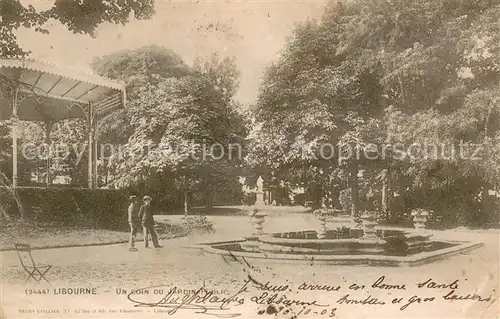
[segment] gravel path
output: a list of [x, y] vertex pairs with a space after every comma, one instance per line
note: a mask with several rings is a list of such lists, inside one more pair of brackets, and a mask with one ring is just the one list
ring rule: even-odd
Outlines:
[[[136, 289], [158, 285], [176, 286], [185, 289], [195, 289], [204, 285], [212, 289], [237, 292], [249, 274], [261, 282], [269, 281], [278, 284], [288, 284], [295, 289], [303, 282], [325, 285], [341, 285], [341, 293], [309, 292], [307, 297], [330, 304], [349, 292], [352, 297], [370, 295], [391, 300], [395, 296], [408, 299], [414, 295], [425, 296], [437, 293], [419, 290], [415, 284], [432, 278], [442, 283], [449, 283], [459, 279], [459, 292], [464, 294], [476, 292], [498, 296], [499, 232], [450, 231], [438, 232], [434, 236], [460, 240], [481, 240], [486, 244], [478, 249], [429, 264], [413, 268], [383, 268], [356, 266], [333, 266], [278, 264], [269, 264], [264, 261], [250, 263], [254, 268], [235, 262], [226, 262], [219, 256], [205, 253], [186, 247], [195, 243], [242, 237], [252, 232], [246, 216], [211, 216], [217, 232], [213, 234], [192, 234], [188, 237], [162, 241], [164, 247], [159, 249], [145, 249], [138, 242], [138, 251], [130, 252], [125, 244], [89, 247], [60, 248], [33, 251], [35, 258], [40, 262], [55, 265], [48, 275], [54, 287], [95, 287], [99, 292], [99, 298], [92, 301], [92, 307], [123, 307], [125, 296], [116, 294], [117, 289]], [[344, 305], [338, 307], [339, 317], [402, 317], [439, 318], [480, 317], [484, 309], [498, 313], [498, 302], [492, 306], [474, 304], [457, 301], [428, 305], [415, 303], [402, 313], [397, 306], [387, 307]], [[5, 293], [7, 287], [11, 287], [13, 292], [22, 293], [25, 274], [19, 266], [16, 252], [0, 252], [2, 286]], [[316, 224], [312, 216], [299, 214], [287, 215], [278, 214], [268, 217], [265, 230], [271, 232], [281, 230], [313, 229]], [[385, 276], [386, 283], [405, 284], [407, 289], [399, 291], [384, 291], [368, 288], [352, 292], [348, 288], [353, 284], [370, 286], [379, 276]], [[2, 301], [5, 306], [16, 307], [20, 297], [16, 293], [4, 294]], [[245, 318], [252, 318], [260, 308], [257, 304], [250, 307], [246, 302]], [[157, 216], [157, 220], [168, 218], [174, 224], [180, 216]], [[34, 307], [40, 296], [29, 299]], [[188, 312], [186, 318], [193, 317]]]

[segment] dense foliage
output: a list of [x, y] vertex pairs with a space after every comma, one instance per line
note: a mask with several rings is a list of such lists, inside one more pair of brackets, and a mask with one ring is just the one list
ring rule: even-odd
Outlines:
[[[156, 45], [118, 52], [95, 60], [92, 65], [96, 73], [127, 83], [128, 108], [99, 120], [99, 144], [111, 146], [113, 151], [99, 149], [99, 186], [131, 187], [140, 193], [148, 193], [158, 199], [155, 204], [166, 209], [176, 208], [186, 200], [209, 205], [217, 198], [225, 203], [242, 199], [238, 177], [245, 176], [252, 187], [259, 175], [284, 192], [300, 187], [306, 190], [305, 202], [312, 198], [315, 206], [341, 206], [346, 213], [358, 215], [360, 210], [382, 210], [388, 219], [396, 220], [413, 208], [433, 209], [453, 224], [493, 223], [495, 206], [487, 192], [495, 188], [500, 174], [500, 59], [500, 0], [355, 0], [331, 2], [320, 20], [306, 21], [295, 28], [279, 59], [266, 69], [255, 105], [243, 112], [233, 98], [238, 86], [239, 73], [234, 60], [214, 55], [196, 60], [193, 66], [187, 66], [179, 55]], [[114, 2], [56, 1], [53, 9], [40, 13], [13, 0], [7, 0], [0, 9], [19, 13], [19, 19], [7, 14], [0, 24], [1, 31], [9, 40], [2, 44], [2, 55], [15, 57], [25, 54], [15, 43], [14, 31], [22, 25], [42, 28], [47, 18], [56, 18], [73, 31], [91, 34], [101, 22], [125, 23], [130, 13], [141, 19], [152, 15], [152, 1], [130, 1], [117, 9]], [[53, 141], [79, 145], [86, 143], [83, 122], [61, 122], [54, 127]], [[85, 185], [87, 160], [70, 157], [53, 163], [54, 174], [71, 174], [74, 185]], [[26, 126], [21, 139], [42, 144], [39, 128]], [[0, 151], [0, 161], [8, 161], [9, 154]], [[2, 124], [0, 134], [8, 134], [8, 127]], [[84, 17], [91, 3], [97, 8]], [[9, 140], [0, 138], [0, 144], [8, 147]]]
[[11, 139], [9, 138], [10, 134], [10, 127], [8, 122], [6, 121], [0, 121], [0, 165], [2, 165], [2, 167], [9, 162], [9, 161], [11, 154], [12, 153], [8, 151], [11, 149]]
[[239, 73], [233, 60], [219, 58], [216, 54], [206, 59], [198, 59], [193, 67], [188, 67], [180, 57], [168, 50], [158, 46], [151, 46], [132, 51], [123, 51], [95, 60], [92, 67], [101, 75], [126, 81], [127, 86], [129, 105], [126, 111], [109, 116], [101, 125], [101, 142], [114, 144], [125, 143], [121, 152], [114, 153], [106, 164], [110, 176], [109, 184], [120, 187], [140, 184], [143, 190], [156, 192], [163, 198], [171, 196], [170, 200], [175, 200], [179, 193], [190, 192], [202, 193], [208, 202], [215, 192], [238, 189], [237, 172], [243, 161], [237, 149], [231, 149], [234, 144], [243, 145], [245, 137], [245, 126], [232, 98], [238, 86]]
[[48, 224], [53, 223], [56, 227], [67, 226], [80, 226], [121, 230], [127, 230], [128, 227], [125, 216], [128, 199], [128, 192], [119, 190], [111, 190], [74, 188], [70, 189], [66, 188], [52, 188], [24, 187], [16, 190], [17, 197], [13, 197], [9, 188], [4, 187], [0, 187], [0, 201], [1, 205], [0, 210], [5, 210], [10, 217], [20, 216], [29, 221], [35, 221]]
[[55, 20], [63, 24], [71, 31], [76, 33], [93, 35], [96, 28], [101, 24], [106, 22], [118, 24], [124, 24], [128, 22], [131, 15], [137, 19], [148, 19], [152, 17], [154, 13], [154, 0], [133, 0], [121, 1], [107, 0], [103, 1], [99, 0], [53, 0], [53, 6], [45, 10], [41, 11], [36, 10], [32, 5], [26, 6], [19, 0], [2, 0], [0, 3], [0, 35], [2, 40], [0, 43], [0, 57], [17, 58], [24, 57], [29, 54], [19, 46], [17, 42], [16, 32], [20, 27], [30, 28], [41, 33], [50, 33], [44, 26], [48, 20]]
[[[379, 208], [388, 204], [403, 214], [410, 206], [428, 206], [434, 208], [447, 197], [447, 210], [478, 211], [478, 200], [498, 178], [498, 156], [499, 86], [500, 5], [498, 1], [447, 0], [391, 1], [358, 0], [332, 3], [320, 21], [309, 21], [296, 28], [279, 61], [268, 68], [254, 112], [256, 121], [249, 160], [257, 167], [264, 166], [270, 168], [273, 174], [292, 185], [302, 185], [306, 182], [319, 184], [326, 188], [332, 187], [327, 182], [341, 177], [343, 187], [350, 185], [352, 213], [357, 214], [362, 199], [376, 194], [391, 194], [378, 203]], [[426, 144], [437, 148], [437, 156], [426, 156]], [[335, 154], [325, 154], [325, 145], [336, 145]], [[360, 156], [345, 156], [348, 149], [360, 151]], [[480, 148], [479, 160], [472, 158], [473, 148]], [[461, 144], [467, 156], [458, 156]], [[443, 156], [452, 151], [455, 156]], [[361, 189], [361, 199], [356, 196]], [[391, 195], [398, 192], [397, 199]]]
[[[0, 5], [0, 58], [22, 58], [29, 57], [30, 52], [25, 51], [18, 43], [16, 33], [19, 28], [29, 28], [43, 34], [50, 33], [45, 27], [48, 20], [57, 21], [73, 32], [93, 36], [97, 27], [103, 23], [126, 24], [132, 16], [136, 19], [150, 19], [154, 14], [154, 0], [108, 1], [82, 0], [53, 0], [53, 6], [47, 7], [47, 2], [43, 3], [44, 10], [37, 10], [34, 6], [25, 4], [19, 0], [1, 0]], [[12, 165], [12, 153], [7, 151], [11, 148], [9, 122], [1, 121], [0, 126], [0, 159], [1, 171], [10, 177]], [[51, 169], [54, 176], [59, 173], [71, 173], [72, 180], [75, 185], [80, 185], [86, 179], [83, 174], [85, 160], [78, 161], [73, 157], [65, 158], [63, 163], [57, 162]], [[81, 143], [79, 136], [85, 130], [81, 129], [82, 125], [67, 122], [56, 124], [52, 140], [61, 143]], [[44, 129], [36, 125], [23, 124], [25, 135], [21, 137], [24, 142], [43, 143]], [[25, 183], [30, 183], [31, 176], [22, 174], [46, 165], [40, 160], [27, 161], [20, 155], [20, 179]]]

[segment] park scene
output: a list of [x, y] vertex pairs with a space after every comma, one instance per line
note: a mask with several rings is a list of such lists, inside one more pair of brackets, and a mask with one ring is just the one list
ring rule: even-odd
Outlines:
[[341, 317], [498, 318], [500, 192], [500, 0], [366, 0], [310, 2], [259, 2], [217, 3], [205, 1], [175, 3], [146, 0], [116, 1], [54, 1], [4, 0], [0, 5], [0, 267], [2, 300], [0, 317], [65, 318], [174, 317], [310, 318]]

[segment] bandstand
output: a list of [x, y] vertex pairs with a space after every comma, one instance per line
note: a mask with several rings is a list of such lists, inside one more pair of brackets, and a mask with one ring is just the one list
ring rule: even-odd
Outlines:
[[[85, 119], [87, 124], [88, 178], [88, 187], [93, 189], [96, 185], [94, 178], [97, 169], [96, 160], [97, 149], [96, 132], [98, 121], [112, 112], [125, 107], [126, 96], [125, 91], [125, 84], [92, 75], [83, 74], [74, 70], [61, 68], [51, 64], [27, 59], [0, 59], [0, 120], [12, 120], [12, 187], [18, 187], [18, 128], [20, 120], [42, 123], [45, 129], [45, 139], [49, 145], [52, 127], [56, 123], [63, 120], [80, 118]], [[51, 158], [47, 155], [47, 174], [46, 178], [47, 186], [51, 184], [50, 170]]]

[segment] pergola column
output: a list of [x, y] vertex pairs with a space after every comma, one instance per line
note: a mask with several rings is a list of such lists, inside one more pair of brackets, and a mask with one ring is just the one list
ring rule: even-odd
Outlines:
[[17, 187], [18, 181], [18, 155], [17, 157], [18, 149], [17, 141], [18, 135], [18, 125], [19, 119], [17, 115], [13, 115], [12, 118], [12, 152], [13, 154], [12, 159], [13, 163], [12, 172], [12, 185], [14, 188]]
[[88, 130], [88, 188], [93, 188], [93, 137], [94, 129], [93, 124], [94, 120], [93, 107], [92, 103], [88, 103], [88, 112], [87, 116], [88, 124], [87, 122]]
[[96, 115], [94, 118], [93, 124], [93, 128], [94, 146], [93, 144], [94, 149], [93, 160], [94, 170], [94, 174], [93, 178], [94, 188], [98, 188], [98, 136], [97, 132], [98, 126], [98, 118]]
[[18, 126], [19, 118], [17, 113], [18, 107], [18, 89], [16, 88], [13, 95], [12, 110], [12, 118], [11, 116], [12, 124], [12, 159], [13, 163], [12, 178], [12, 185], [14, 188], [17, 187], [18, 177], [18, 147], [17, 143], [18, 131]]

